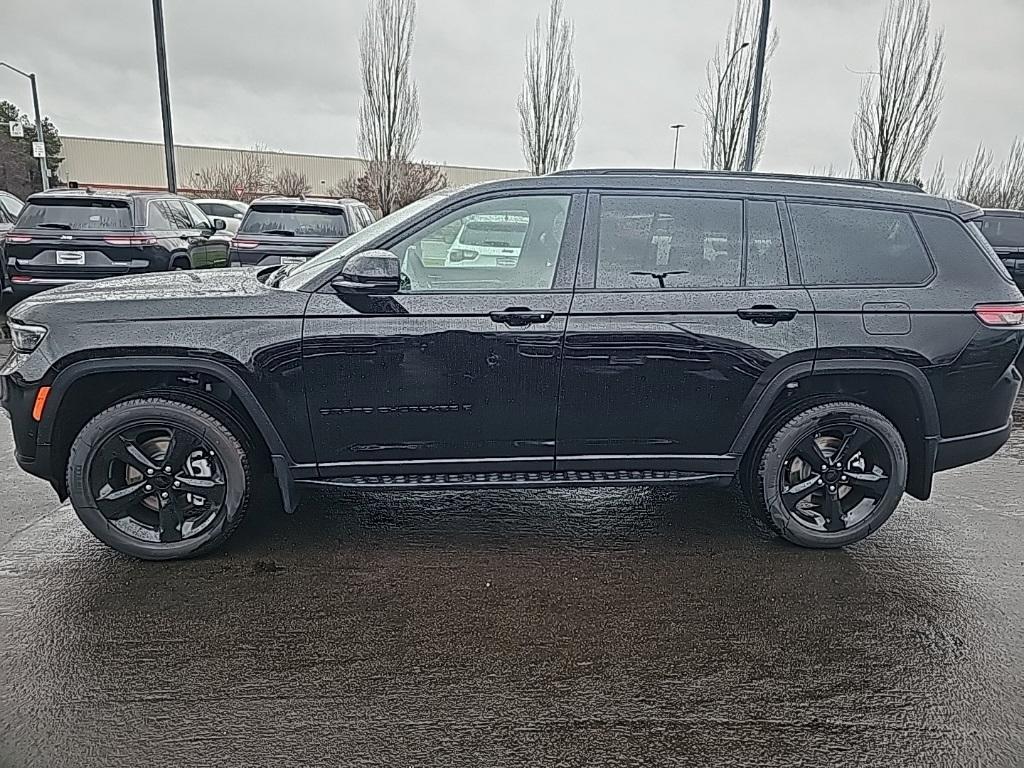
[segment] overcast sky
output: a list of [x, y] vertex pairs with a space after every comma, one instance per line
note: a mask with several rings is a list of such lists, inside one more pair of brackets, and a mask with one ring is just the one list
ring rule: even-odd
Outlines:
[[[260, 142], [275, 150], [342, 155], [356, 154], [356, 116], [359, 102], [358, 37], [366, 0], [164, 0], [175, 138], [178, 143], [244, 147]], [[705, 63], [725, 31], [734, 0], [566, 0], [567, 13], [575, 21], [577, 66], [582, 80], [582, 122], [574, 166], [670, 166], [673, 122], [687, 123], [680, 137], [680, 166], [701, 167], [702, 121], [695, 98], [705, 79]], [[38, 75], [42, 108], [66, 134], [150, 140], [161, 139], [151, 6], [146, 0], [49, 0], [4, 4], [0, 58]], [[523, 167], [515, 102], [521, 88], [525, 41], [548, 0], [419, 0], [413, 65], [420, 92], [423, 128], [417, 154], [427, 161], [497, 167]], [[832, 163], [844, 169], [850, 161], [849, 134], [862, 78], [850, 70], [871, 70], [884, 0], [775, 0], [772, 16], [781, 37], [770, 71], [774, 89], [762, 170], [803, 172]], [[1002, 157], [1015, 134], [1024, 135], [1024, 0], [933, 0], [933, 23], [946, 32], [945, 102], [924, 170], [942, 155], [949, 172], [982, 141]], [[31, 109], [27, 81], [0, 68], [0, 96]]]

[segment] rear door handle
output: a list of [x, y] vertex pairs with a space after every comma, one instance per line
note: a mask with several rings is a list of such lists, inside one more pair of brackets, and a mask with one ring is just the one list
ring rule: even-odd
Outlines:
[[753, 307], [742, 309], [736, 311], [737, 316], [741, 319], [750, 321], [755, 324], [760, 325], [773, 325], [779, 322], [785, 322], [792, 321], [798, 313], [798, 309], [778, 308], [772, 305], [754, 305]]
[[489, 316], [493, 322], [515, 327], [519, 327], [548, 322], [553, 316], [553, 311], [536, 311], [523, 307], [509, 307], [502, 311], [491, 311]]

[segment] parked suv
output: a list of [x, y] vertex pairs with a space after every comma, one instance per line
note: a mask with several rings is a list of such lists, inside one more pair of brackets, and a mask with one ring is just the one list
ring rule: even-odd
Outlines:
[[237, 266], [251, 266], [286, 265], [300, 263], [373, 223], [374, 219], [370, 210], [365, 204], [353, 199], [265, 197], [253, 201], [242, 220], [231, 246], [230, 264]]
[[90, 190], [59, 189], [30, 195], [13, 229], [6, 234], [3, 243], [3, 256], [15, 296], [25, 295], [55, 286], [99, 278], [139, 273], [193, 268], [226, 266], [228, 240], [210, 237], [224, 226], [215, 224], [189, 200], [169, 193], [97, 192]]
[[[446, 192], [413, 203], [302, 264], [260, 269], [156, 275], [57, 289], [16, 306], [10, 318], [15, 350], [0, 372], [20, 466], [50, 482], [96, 536], [119, 551], [150, 559], [186, 557], [219, 547], [244, 517], [256, 475], [274, 472], [285, 511], [295, 509], [299, 488], [311, 484], [394, 490], [740, 482], [755, 513], [793, 543], [811, 547], [838, 547], [861, 539], [884, 523], [905, 493], [927, 500], [934, 472], [984, 459], [1006, 442], [1021, 377], [1013, 363], [1022, 346], [1024, 299], [971, 223], [982, 213], [974, 206], [872, 183], [727, 173], [587, 171], [494, 182]], [[467, 268], [421, 257], [482, 216], [527, 222], [515, 265]]]

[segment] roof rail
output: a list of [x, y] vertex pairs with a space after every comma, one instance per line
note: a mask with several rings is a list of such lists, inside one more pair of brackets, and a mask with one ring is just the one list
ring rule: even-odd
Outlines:
[[671, 175], [697, 177], [737, 177], [755, 179], [769, 179], [842, 184], [854, 186], [862, 186], [912, 192], [924, 192], [923, 188], [915, 183], [796, 174], [708, 170], [639, 168], [596, 168], [594, 169], [571, 169], [554, 172], [547, 175], [554, 176], [600, 175], [639, 175], [652, 176]]

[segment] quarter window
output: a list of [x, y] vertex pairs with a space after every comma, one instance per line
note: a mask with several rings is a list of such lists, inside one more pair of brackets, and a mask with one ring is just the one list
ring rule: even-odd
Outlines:
[[149, 202], [147, 209], [147, 229], [155, 231], [166, 231], [175, 229], [166, 216], [163, 205], [159, 202]]
[[909, 214], [905, 212], [834, 205], [790, 204], [789, 208], [794, 226], [804, 282], [811, 285], [916, 285], [927, 281], [933, 273], [933, 266], [925, 251]]
[[402, 260], [403, 292], [544, 290], [552, 287], [557, 260], [563, 238], [571, 196], [523, 196], [475, 203], [445, 216], [394, 246], [392, 250]]

